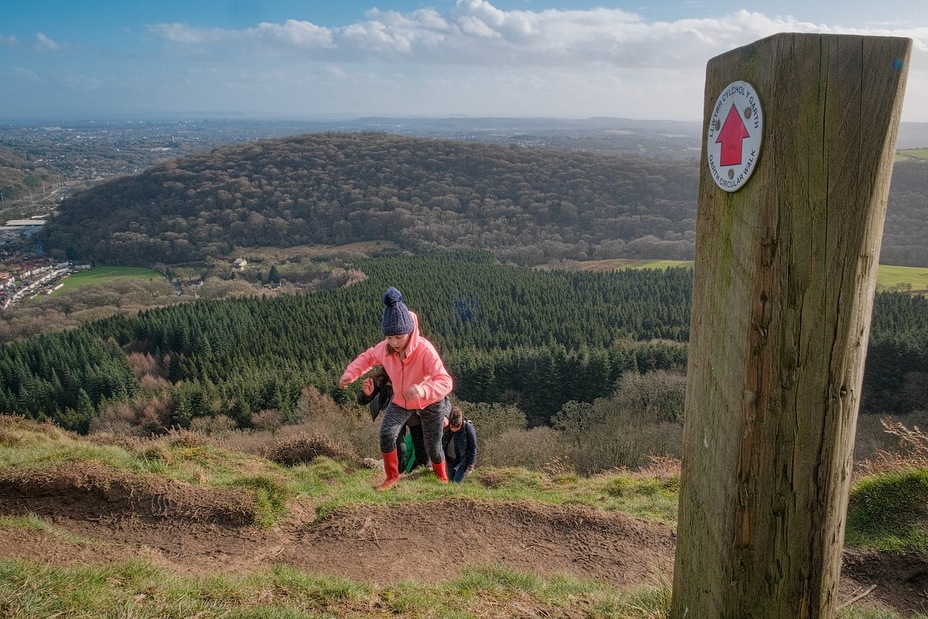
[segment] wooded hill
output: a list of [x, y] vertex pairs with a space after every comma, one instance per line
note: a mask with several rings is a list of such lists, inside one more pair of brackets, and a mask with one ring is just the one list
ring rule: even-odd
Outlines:
[[157, 263], [174, 264], [228, 256], [233, 247], [338, 244], [384, 238], [416, 252], [430, 247], [487, 249], [508, 261], [531, 265], [561, 258], [603, 258], [627, 256], [685, 258], [692, 256], [697, 169], [691, 161], [657, 161], [638, 156], [595, 154], [548, 149], [529, 149], [445, 140], [400, 137], [379, 133], [330, 134], [326, 133], [248, 143], [172, 161], [135, 176], [117, 179], [66, 201], [41, 238], [48, 250], [59, 256], [102, 263], [153, 265]]
[[[235, 145], [171, 161], [137, 175], [116, 179], [66, 200], [39, 239], [54, 256], [103, 264], [155, 265], [197, 262], [210, 258], [226, 260], [234, 247], [324, 245], [384, 239], [416, 252], [433, 247], [486, 249], [504, 261], [528, 266], [564, 259], [639, 258], [692, 259], [699, 166], [696, 158], [655, 159], [638, 155], [589, 153], [547, 148], [526, 148], [437, 139], [402, 137], [380, 133], [318, 133]], [[923, 213], [928, 194], [928, 164], [917, 162], [895, 164], [881, 260], [885, 264], [928, 266], [928, 222]]]

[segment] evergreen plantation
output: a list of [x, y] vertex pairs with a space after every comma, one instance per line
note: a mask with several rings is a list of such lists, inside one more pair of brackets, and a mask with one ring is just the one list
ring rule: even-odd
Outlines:
[[[597, 272], [540, 271], [501, 264], [488, 253], [461, 251], [362, 260], [353, 265], [368, 277], [350, 286], [312, 293], [198, 302], [146, 311], [130, 318], [115, 316], [72, 330], [4, 344], [0, 350], [0, 411], [42, 420], [51, 419], [68, 429], [87, 432], [91, 419], [110, 403], [156, 395], [143, 391], [126, 354], [148, 356], [167, 380], [160, 389], [170, 394], [172, 425], [187, 427], [195, 416], [227, 415], [241, 427], [250, 427], [254, 414], [271, 409], [291, 417], [303, 389], [310, 385], [344, 403], [353, 400], [353, 391], [341, 392], [334, 386], [345, 365], [359, 353], [380, 340], [381, 297], [387, 286], [398, 286], [410, 308], [419, 315], [422, 333], [436, 344], [456, 382], [455, 397], [466, 401], [517, 404], [533, 425], [546, 425], [567, 401], [590, 402], [612, 394], [622, 373], [661, 370], [684, 371], [689, 325], [691, 270], [683, 268]], [[928, 299], [899, 293], [879, 293], [876, 300], [864, 389], [863, 412], [905, 412], [923, 406], [928, 380]]]
[[[371, 259], [339, 258], [349, 278], [312, 293], [193, 303], [104, 319], [70, 331], [0, 345], [0, 412], [53, 420], [70, 429], [87, 432], [93, 419], [115, 403], [156, 400], [169, 409], [167, 425], [185, 427], [196, 417], [225, 415], [245, 429], [264, 411], [276, 411], [289, 421], [308, 385], [347, 404], [354, 394], [337, 390], [334, 384], [347, 362], [380, 339], [381, 295], [388, 286], [397, 286], [420, 317], [422, 332], [437, 345], [456, 382], [455, 397], [468, 402], [516, 405], [533, 425], [547, 425], [568, 402], [590, 403], [613, 393], [624, 372], [685, 371], [691, 270], [591, 272], [535, 271], [528, 266], [594, 258], [692, 258], [699, 169], [694, 160], [522, 148], [371, 133], [321, 133], [235, 145], [157, 165], [140, 174], [118, 178], [65, 200], [38, 238], [51, 255], [102, 264], [145, 265], [170, 273], [222, 265], [230, 276], [232, 255], [252, 249], [389, 240], [405, 254]], [[928, 391], [928, 309], [925, 298], [896, 292], [876, 296], [861, 411], [900, 413], [923, 408]], [[928, 264], [924, 212], [926, 164], [909, 162], [895, 165], [881, 258], [895, 264]], [[268, 281], [282, 277], [272, 264]]]

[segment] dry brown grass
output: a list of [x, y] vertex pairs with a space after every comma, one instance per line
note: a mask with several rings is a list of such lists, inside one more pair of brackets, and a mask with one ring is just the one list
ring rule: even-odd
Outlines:
[[632, 476], [638, 479], [657, 479], [661, 481], [665, 481], [679, 478], [682, 464], [681, 460], [676, 458], [663, 456], [649, 456], [649, 463], [633, 471], [628, 471]]
[[878, 450], [874, 457], [860, 462], [856, 468], [857, 477], [861, 476], [894, 472], [916, 468], [928, 468], [928, 434], [916, 425], [910, 427], [899, 421], [884, 417], [879, 420], [885, 432], [896, 439], [895, 450]]
[[478, 433], [478, 465], [502, 467], [522, 467], [532, 470], [541, 470], [562, 463], [568, 446], [562, 435], [552, 428], [540, 427], [529, 429], [510, 429], [497, 436], [485, 438], [480, 434], [480, 428], [475, 426]]

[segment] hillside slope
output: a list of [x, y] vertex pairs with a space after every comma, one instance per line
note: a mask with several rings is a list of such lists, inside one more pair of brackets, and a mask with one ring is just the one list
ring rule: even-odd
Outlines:
[[[555, 504], [506, 498], [473, 498], [470, 486], [486, 489], [513, 483], [518, 470], [478, 469], [466, 484], [438, 487], [430, 473], [409, 475], [389, 494], [332, 505], [305, 491], [289, 497], [285, 515], [271, 525], [259, 526], [258, 495], [248, 489], [178, 480], [163, 474], [130, 471], [99, 459], [101, 446], [107, 446], [109, 457], [125, 458], [105, 437], [78, 437], [49, 426], [2, 416], [0, 434], [21, 462], [0, 464], [0, 562], [27, 561], [36, 569], [108, 565], [140, 558], [170, 572], [191, 577], [248, 573], [285, 566], [315, 575], [342, 578], [382, 587], [404, 582], [433, 585], [461, 578], [464, 571], [497, 567], [547, 578], [564, 576], [603, 583], [622, 590], [668, 582], [673, 569], [675, 531], [668, 525], [580, 503]], [[870, 553], [846, 550], [841, 588], [842, 601], [874, 584], [878, 586], [859, 604], [893, 609], [902, 613], [928, 610], [924, 594], [928, 564], [922, 555]], [[199, 477], [216, 476], [221, 468], [241, 468], [251, 481], [282, 475], [267, 460], [212, 450], [202, 438], [181, 436], [137, 445], [148, 458], [158, 453], [166, 467], [203, 465]], [[337, 487], [349, 483], [333, 461], [319, 457], [320, 462], [296, 475], [304, 479], [325, 468], [326, 493], [345, 493]], [[379, 480], [382, 471], [361, 469], [357, 473], [364, 484]], [[146, 605], [158, 595], [150, 590], [133, 603]], [[551, 616], [543, 605], [534, 607], [539, 616]], [[513, 616], [510, 608], [489, 616]], [[25, 464], [36, 457], [44, 464]], [[190, 458], [184, 466], [175, 459]]]

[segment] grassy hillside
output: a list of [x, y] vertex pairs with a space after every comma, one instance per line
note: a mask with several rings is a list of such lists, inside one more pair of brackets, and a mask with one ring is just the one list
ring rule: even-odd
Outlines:
[[[269, 441], [261, 451], [271, 458], [290, 459], [301, 446], [304, 461], [288, 466], [201, 435], [187, 432], [147, 441], [116, 440], [110, 436], [82, 438], [48, 426], [0, 416], [0, 489], [36, 510], [23, 514], [0, 498], [0, 540], [22, 540], [18, 543], [0, 541], [0, 604], [8, 617], [91, 616], [169, 617], [509, 617], [530, 612], [563, 614], [582, 608], [586, 617], [662, 617], [668, 603], [666, 582], [656, 579], [623, 587], [566, 572], [538, 574], [489, 561], [470, 560], [460, 565], [449, 563], [438, 580], [413, 568], [421, 552], [415, 536], [423, 536], [421, 554], [438, 551], [427, 546], [429, 526], [410, 532], [393, 524], [360, 543], [371, 548], [389, 544], [391, 537], [402, 537], [403, 553], [391, 559], [389, 583], [366, 582], [292, 567], [284, 554], [243, 567], [232, 550], [222, 558], [222, 568], [203, 569], [204, 557], [194, 557], [184, 571], [150, 554], [131, 560], [117, 548], [129, 529], [144, 534], [132, 521], [166, 517], [189, 523], [172, 534], [192, 544], [201, 520], [209, 524], [206, 538], [221, 546], [225, 531], [235, 529], [239, 545], [251, 549], [248, 538], [275, 539], [286, 533], [295, 536], [286, 543], [309, 555], [315, 550], [300, 531], [340, 529], [357, 509], [372, 532], [377, 515], [410, 508], [422, 518], [431, 505], [441, 505], [447, 517], [441, 528], [454, 529], [457, 510], [476, 505], [484, 536], [501, 524], [485, 514], [531, 515], [539, 534], [513, 543], [548, 545], [541, 530], [546, 517], [571, 512], [581, 527], [584, 513], [593, 525], [598, 514], [650, 510], [652, 518], [665, 518], [674, 502], [675, 473], [649, 478], [620, 473], [589, 480], [517, 469], [482, 469], [469, 483], [441, 486], [430, 473], [409, 475], [392, 493], [377, 493], [371, 486], [382, 473], [359, 464], [352, 455], [327, 439]], [[72, 527], [65, 506], [38, 506], [30, 500], [52, 486], [61, 504], [77, 501], [99, 517], [119, 509], [121, 525], [103, 541], [85, 528]], [[27, 541], [37, 539], [58, 550], [54, 557], [29, 555]], [[338, 555], [350, 562], [359, 542], [347, 539]], [[146, 536], [145, 546], [159, 548], [170, 542]], [[261, 542], [252, 552], [268, 552]], [[73, 565], [66, 556], [83, 558]], [[640, 543], [644, 525], [637, 525]]]
[[[383, 473], [364, 465], [350, 450], [326, 438], [304, 434], [277, 436], [235, 433], [219, 438], [189, 431], [144, 441], [105, 435], [82, 437], [14, 417], [0, 417], [0, 607], [5, 617], [330, 617], [563, 617], [664, 619], [669, 609], [673, 537], [664, 526], [673, 524], [678, 474], [669, 462], [637, 474], [621, 471], [586, 479], [567, 474], [514, 468], [479, 467], [466, 483], [441, 486], [429, 472], [407, 475], [394, 491], [379, 494], [371, 488]], [[900, 492], [900, 477], [924, 481], [925, 461], [886, 454], [869, 475], [855, 482], [847, 537], [871, 549], [924, 524], [926, 496]], [[909, 535], [886, 556], [851, 551], [842, 586], [842, 599], [849, 600], [871, 582], [879, 587], [840, 611], [841, 619], [889, 619], [927, 616], [903, 610], [908, 590], [879, 569], [874, 556], [898, 570], [902, 556], [910, 569], [925, 568], [923, 540]], [[498, 556], [480, 545], [484, 538], [503, 544], [500, 532], [512, 538]], [[488, 555], [478, 559], [466, 553], [467, 546], [477, 546]], [[521, 561], [521, 557], [551, 551], [549, 558]], [[660, 571], [637, 571], [647, 565], [664, 565]], [[312, 563], [313, 555], [325, 555], [325, 563]], [[635, 563], [613, 563], [636, 555]]]
[[921, 294], [928, 293], [928, 269], [922, 268], [888, 265], [880, 265], [878, 271], [877, 286], [878, 290], [893, 290], [908, 291]]

